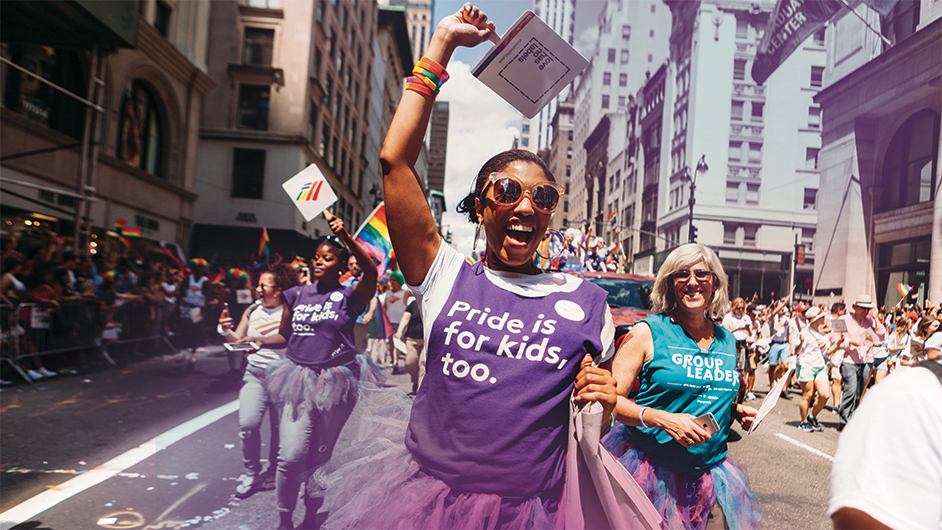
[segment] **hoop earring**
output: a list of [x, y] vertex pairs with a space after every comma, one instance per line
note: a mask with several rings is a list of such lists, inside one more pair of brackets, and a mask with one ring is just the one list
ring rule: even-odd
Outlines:
[[553, 230], [548, 233], [546, 239], [540, 243], [535, 253], [541, 259], [550, 262], [556, 259], [561, 255], [565, 248], [563, 236], [559, 230]]

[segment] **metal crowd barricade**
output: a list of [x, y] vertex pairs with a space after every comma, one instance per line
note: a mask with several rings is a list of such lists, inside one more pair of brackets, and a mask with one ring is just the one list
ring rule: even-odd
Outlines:
[[98, 350], [108, 359], [100, 344], [101, 316], [100, 305], [96, 300], [74, 299], [60, 301], [60, 309], [55, 309], [32, 303], [22, 303], [14, 310], [4, 309], [2, 322], [3, 330], [2, 360], [10, 365], [27, 381], [33, 383], [31, 379], [20, 366], [20, 361], [27, 358], [83, 350]]
[[175, 354], [179, 351], [168, 338], [168, 321], [172, 314], [172, 306], [164, 302], [154, 304], [143, 302], [128, 302], [114, 310], [114, 321], [121, 326], [116, 340], [104, 340], [104, 356], [111, 365], [116, 364], [109, 354], [109, 349], [115, 346], [148, 341], [163, 341]]

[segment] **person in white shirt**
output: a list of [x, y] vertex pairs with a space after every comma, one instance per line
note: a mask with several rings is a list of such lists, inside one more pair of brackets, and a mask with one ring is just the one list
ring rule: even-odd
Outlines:
[[[804, 314], [809, 323], [799, 334], [799, 341], [797, 357], [797, 380], [802, 392], [799, 408], [801, 422], [798, 428], [806, 432], [822, 431], [817, 417], [830, 398], [830, 393], [827, 375], [827, 360], [840, 346], [843, 341], [842, 335], [833, 343], [829, 340], [826, 328], [825, 312], [817, 307], [811, 307]], [[815, 399], [810, 415], [808, 410], [815, 391], [819, 396]]]
[[756, 399], [752, 391], [755, 379], [756, 357], [754, 346], [756, 334], [756, 329], [752, 319], [745, 311], [745, 302], [743, 298], [737, 297], [731, 303], [731, 312], [725, 315], [722, 322], [722, 326], [731, 332], [736, 340], [737, 360], [737, 368], [743, 376], [741, 380], [746, 386], [746, 400], [752, 400]]

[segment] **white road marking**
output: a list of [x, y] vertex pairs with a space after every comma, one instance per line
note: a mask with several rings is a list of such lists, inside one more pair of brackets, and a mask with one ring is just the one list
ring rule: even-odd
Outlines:
[[790, 443], [808, 451], [814, 454], [822, 457], [832, 462], [834, 461], [834, 458], [830, 455], [812, 447], [796, 440], [781, 433], [777, 433], [774, 435]]
[[39, 494], [0, 514], [0, 530], [7, 530], [31, 518], [79, 493], [96, 485], [165, 449], [177, 442], [238, 410], [238, 400], [234, 400], [171, 429], [95, 468], [51, 489]]

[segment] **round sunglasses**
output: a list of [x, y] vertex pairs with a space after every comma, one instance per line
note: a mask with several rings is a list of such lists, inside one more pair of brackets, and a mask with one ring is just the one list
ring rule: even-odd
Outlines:
[[494, 201], [503, 206], [514, 206], [522, 200], [524, 194], [529, 194], [534, 208], [544, 213], [553, 213], [557, 207], [563, 187], [557, 183], [549, 181], [545, 181], [526, 186], [516, 176], [499, 173], [491, 173], [488, 178], [488, 182], [482, 190], [481, 197], [485, 196], [489, 185], [494, 184]]

